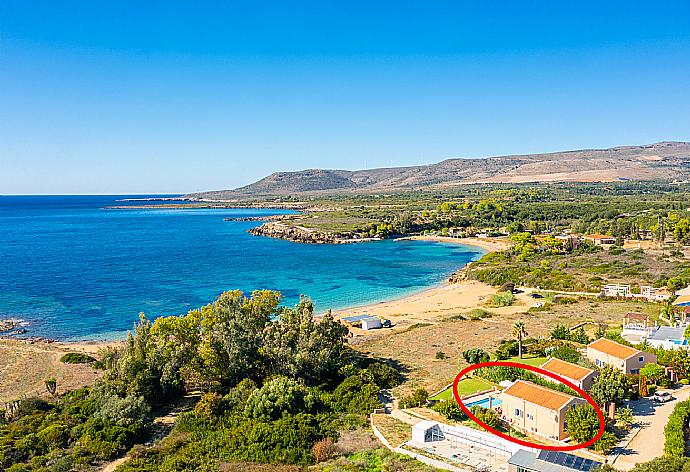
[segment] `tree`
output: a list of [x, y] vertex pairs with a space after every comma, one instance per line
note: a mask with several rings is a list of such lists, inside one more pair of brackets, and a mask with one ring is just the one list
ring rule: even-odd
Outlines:
[[232, 386], [246, 377], [261, 378], [264, 365], [261, 361], [261, 352], [263, 345], [264, 329], [276, 315], [281, 296], [278, 292], [263, 290], [254, 292], [249, 300], [239, 291], [224, 292], [213, 304], [202, 309], [202, 336], [200, 350], [207, 376], [225, 386]]
[[487, 352], [479, 348], [470, 348], [472, 349], [465, 350], [462, 354], [464, 359], [470, 364], [475, 364], [488, 361], [490, 357]]
[[662, 456], [645, 463], [636, 465], [630, 472], [690, 472], [690, 459], [683, 457]]
[[600, 427], [600, 422], [597, 414], [593, 407], [588, 405], [577, 405], [566, 412], [566, 431], [575, 442], [579, 444], [586, 442], [595, 437]]
[[280, 313], [278, 322], [270, 323], [265, 329], [263, 351], [265, 363], [272, 373], [302, 379], [309, 385], [314, 385], [333, 378], [340, 367], [345, 349], [345, 338], [348, 330], [333, 318], [329, 311], [318, 322], [313, 315], [313, 304], [307, 297], [302, 297], [298, 305], [293, 309], [285, 309]]
[[641, 368], [639, 373], [641, 377], [645, 377], [650, 381], [657, 384], [662, 380], [666, 378], [665, 369], [663, 366], [653, 363], [648, 363], [643, 367]]
[[426, 404], [429, 394], [424, 388], [417, 388], [411, 395], [404, 397], [399, 400], [399, 408], [412, 408], [422, 406]]
[[550, 334], [553, 339], [566, 340], [570, 339], [570, 330], [564, 325], [557, 324], [551, 332]]
[[589, 393], [599, 404], [604, 404], [612, 402], [619, 403], [626, 398], [628, 382], [624, 375], [619, 371], [609, 366], [605, 366], [600, 372], [600, 374], [594, 381]]
[[521, 360], [522, 358], [522, 341], [524, 337], [528, 336], [528, 332], [526, 330], [525, 325], [523, 321], [520, 320], [515, 322], [513, 326], [512, 331], [513, 336], [517, 339], [518, 345], [518, 354]]

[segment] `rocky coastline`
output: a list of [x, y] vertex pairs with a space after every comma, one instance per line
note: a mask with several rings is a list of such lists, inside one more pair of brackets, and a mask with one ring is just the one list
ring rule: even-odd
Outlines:
[[347, 244], [359, 242], [372, 241], [380, 240], [380, 238], [363, 238], [359, 235], [354, 233], [338, 234], [314, 230], [300, 226], [286, 224], [279, 221], [270, 221], [248, 230], [249, 233], [256, 236], [263, 236], [288, 240], [294, 242], [310, 244]]

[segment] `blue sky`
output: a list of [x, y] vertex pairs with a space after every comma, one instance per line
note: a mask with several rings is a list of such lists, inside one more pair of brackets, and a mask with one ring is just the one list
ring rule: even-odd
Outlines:
[[690, 2], [423, 1], [316, 1], [132, 2], [3, 0], [0, 4], [0, 193], [175, 193], [236, 187], [275, 171], [320, 167], [349, 169], [429, 163], [452, 157], [471, 157], [648, 143], [663, 140], [690, 140]]

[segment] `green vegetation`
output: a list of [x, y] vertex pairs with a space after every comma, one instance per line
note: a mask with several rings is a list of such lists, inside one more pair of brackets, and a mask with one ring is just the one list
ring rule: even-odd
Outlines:
[[[458, 382], [458, 394], [461, 396], [471, 395], [481, 391], [491, 389], [494, 385], [492, 383], [477, 377], [465, 377]], [[430, 398], [431, 400], [448, 401], [455, 402], [453, 395], [452, 386]]]
[[664, 430], [665, 438], [664, 453], [674, 457], [686, 457], [686, 442], [687, 438], [685, 434], [685, 430], [690, 419], [690, 399], [677, 404], [669, 417], [669, 420]]
[[69, 364], [79, 364], [96, 362], [95, 358], [86, 354], [80, 353], [67, 353], [60, 358], [61, 362]]
[[339, 431], [366, 425], [366, 415], [379, 405], [378, 391], [396, 384], [400, 375], [390, 366], [354, 355], [344, 344], [345, 329], [328, 314], [315, 321], [312, 304], [305, 298], [294, 308], [280, 308], [280, 293], [258, 290], [249, 299], [236, 291], [224, 293], [212, 304], [180, 317], [162, 317], [152, 323], [143, 316], [123, 348], [106, 351], [103, 358], [104, 377], [94, 388], [71, 392], [52, 404], [37, 400], [21, 400], [3, 413], [0, 425], [0, 468], [14, 470], [57, 470], [87, 467], [115, 457], [146, 438], [151, 430], [152, 411], [171, 405], [188, 392], [200, 390], [203, 394], [193, 411], [181, 414], [170, 435], [155, 447], [137, 450], [118, 471], [197, 470], [216, 470], [221, 461], [245, 461], [271, 463], [310, 464], [316, 459], [314, 446], [321, 458], [328, 456], [329, 442], [338, 438]]

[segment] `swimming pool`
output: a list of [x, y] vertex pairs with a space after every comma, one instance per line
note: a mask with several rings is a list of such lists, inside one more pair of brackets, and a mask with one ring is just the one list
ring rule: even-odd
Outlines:
[[[490, 406], [490, 400], [488, 397], [481, 400], [465, 404], [469, 408], [473, 406], [479, 406], [485, 408], [489, 408]], [[494, 408], [498, 407], [502, 404], [502, 400], [495, 398], [491, 401], [491, 407]]]

